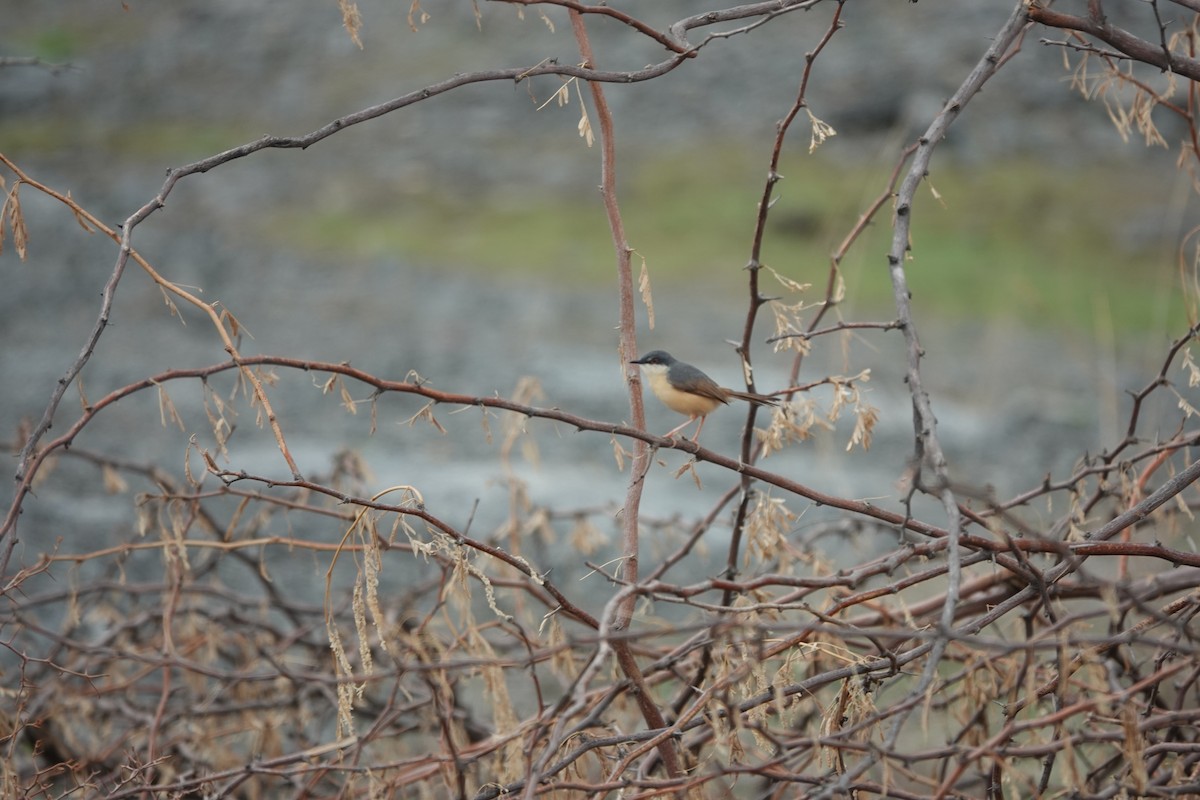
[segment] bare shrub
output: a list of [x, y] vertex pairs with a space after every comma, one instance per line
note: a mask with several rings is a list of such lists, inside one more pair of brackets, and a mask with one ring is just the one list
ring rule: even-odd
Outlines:
[[[1016, 56], [1034, 23], [1058, 30], [1079, 90], [1103, 101], [1120, 130], [1159, 142], [1152, 111], [1164, 107], [1187, 127], [1179, 163], [1196, 171], [1194, 4], [1148, 2], [1162, 37], [1145, 39], [1109, 26], [1097, 0], [1079, 17], [1020, 2], [923, 134], [896, 156], [895, 169], [832, 254], [819, 286], [765, 266], [762, 253], [785, 141], [799, 137], [814, 150], [836, 132], [807, 103], [825, 49], [843, 28], [842, 3], [782, 0], [709, 10], [657, 28], [618, 8], [563, 0], [506, 0], [540, 14], [567, 9], [581, 64], [547, 62], [456, 75], [295, 137], [267, 136], [170, 171], [160, 190], [116, 229], [3, 153], [5, 243], [25, 259], [31, 245], [21, 203], [33, 192], [51, 198], [81, 227], [112, 239], [116, 255], [91, 332], [38, 418], [18, 432], [15, 494], [0, 532], [3, 668], [0, 789], [2, 797], [132, 796], [693, 797], [1156, 797], [1200, 795], [1200, 670], [1196, 642], [1200, 565], [1192, 534], [1196, 479], [1194, 270], [1183, 244], [1180, 269], [1193, 317], [1144, 374], [1122, 423], [1102, 453], [1081, 453], [1069, 474], [1031, 476], [1008, 498], [952, 478], [931, 395], [906, 270], [915, 253], [913, 201], [944, 135], [989, 78]], [[749, 412], [736, 456], [647, 431], [639, 375], [626, 365], [631, 423], [617, 423], [542, 404], [536, 384], [523, 381], [510, 396], [454, 393], [411, 373], [398, 381], [347, 363], [242, 352], [242, 323], [226, 306], [165, 277], [138, 249], [138, 238], [179, 183], [277, 148], [302, 148], [468, 84], [545, 79], [591, 91], [578, 130], [603, 150], [602, 192], [618, 278], [618, 353], [623, 367], [638, 355], [636, 302], [654, 311], [648, 266], [635, 270], [615, 189], [620, 163], [605, 84], [652, 80], [710, 52], [710, 44], [817, 6], [833, 8], [772, 141], [746, 265], [745, 324], [738, 348], [749, 389], [785, 400], [778, 410]], [[597, 442], [629, 479], [620, 508], [536, 504], [513, 477], [508, 521], [498, 531], [473, 532], [470, 509], [429, 504], [421, 480], [381, 484], [352, 446], [333, 454], [323, 472], [301, 470], [280, 398], [292, 392], [322, 392], [374, 432], [396, 396], [418, 403], [403, 432], [477, 426], [507, 466], [540, 430], [571, 431]], [[772, 469], [771, 457], [849, 421], [842, 448], [869, 449], [880, 413], [864, 390], [875, 363], [856, 363], [843, 375], [807, 375], [811, 348], [850, 336], [902, 342], [913, 417], [912, 456], [901, 487], [881, 486], [876, 500], [837, 496]], [[79, 377], [106, 331], [118, 288], [138, 273], [158, 287], [169, 314], [199, 314], [226, 361], [172, 367], [100, 396], [87, 396]], [[93, 547], [71, 530], [33, 530], [20, 519], [31, 494], [66, 469], [95, 493], [117, 496], [126, 512]], [[881, 320], [845, 318], [840, 264], [870, 224], [889, 226], [894, 316]], [[657, 518], [641, 509], [648, 476], [671, 449], [687, 456], [675, 476], [698, 481], [697, 464], [722, 470], [720, 501], [681, 518]], [[137, 461], [78, 442], [118, 407], [145, 401], [144, 426], [172, 432], [170, 456]], [[605, 71], [587, 33], [600, 17], [665, 48], [663, 60], [635, 71]], [[755, 381], [750, 347], [768, 339], [790, 375], [780, 386]], [[246, 458], [240, 441], [270, 435], [279, 458], [266, 467]], [[613, 562], [592, 562], [614, 512], [621, 553]], [[549, 541], [569, 548], [585, 582], [550, 566]], [[729, 519], [732, 530], [712, 572], [704, 539]], [[352, 2], [338, 0], [348, 33], [357, 43], [366, 21]], [[829, 540], [885, 542], [882, 547], [824, 548]], [[81, 404], [74, 414], [59, 406], [74, 386]], [[799, 522], [811, 507], [830, 512], [816, 524]]]

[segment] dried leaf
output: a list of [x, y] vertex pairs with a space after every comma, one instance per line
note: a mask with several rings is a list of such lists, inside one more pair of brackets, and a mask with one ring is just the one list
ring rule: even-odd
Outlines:
[[613, 447], [614, 455], [619, 472], [623, 472], [625, 464], [625, 458], [632, 457], [632, 453], [624, 448], [620, 440], [614, 436], [611, 440]]
[[112, 465], [105, 464], [102, 469], [103, 481], [104, 490], [109, 494], [121, 494], [127, 492], [129, 487], [127, 483], [116, 469]]
[[571, 546], [576, 551], [586, 556], [594, 554], [602, 545], [607, 543], [607, 538], [601, 530], [591, 522], [587, 515], [581, 515], [577, 520], [569, 536]]
[[804, 293], [811, 288], [811, 283], [802, 283], [783, 275], [770, 266], [765, 267], [781, 285], [785, 287], [788, 291], [798, 293]]
[[692, 457], [674, 472], [673, 476], [676, 480], [686, 472], [690, 472], [697, 488], [702, 490], [701, 482], [698, 473], [695, 468], [696, 459]]
[[747, 545], [744, 556], [746, 565], [755, 560], [762, 562], [778, 559], [781, 568], [786, 569], [793, 559], [792, 551], [787, 542], [787, 538], [798, 516], [787, 508], [785, 501], [781, 498], [772, 497], [767, 492], [761, 492], [756, 495], [755, 505], [748, 515], [745, 523], [744, 534]]
[[357, 411], [356, 403], [346, 387], [344, 380], [339, 383], [341, 402], [344, 408], [350, 413], [356, 415]]
[[1190, 347], [1186, 347], [1184, 350], [1181, 368], [1188, 372], [1188, 386], [1193, 388], [1200, 385], [1200, 369], [1194, 361], [1190, 351]]
[[369, 643], [369, 632], [367, 620], [364, 579], [364, 570], [360, 569], [357, 573], [352, 592], [352, 613], [358, 644], [358, 653], [363, 673], [370, 676], [373, 672], [373, 658]]
[[409, 427], [413, 427], [416, 421], [420, 419], [428, 422], [436, 428], [440, 433], [445, 434], [447, 433], [446, 429], [439, 423], [433, 415], [432, 409], [435, 404], [434, 401], [430, 401], [415, 414], [405, 422]]
[[[528, 433], [528, 417], [521, 413], [511, 412], [502, 416], [502, 440], [500, 448], [500, 455], [503, 462], [509, 464], [514, 447], [520, 442], [522, 456], [528, 462], [536, 465], [540, 460], [536, 442]], [[513, 402], [523, 405], [531, 405], [545, 398], [539, 380], [531, 376], [521, 376], [511, 395]]]
[[227, 325], [232, 336], [236, 337], [244, 333], [253, 340], [253, 335], [246, 331], [237, 318], [226, 308], [222, 308], [220, 318], [223, 324]]
[[639, 253], [641, 260], [641, 267], [639, 277], [639, 291], [647, 312], [648, 326], [651, 331], [655, 326], [655, 318], [649, 274], [646, 259]]
[[850, 440], [846, 447], [848, 453], [856, 444], [860, 444], [864, 450], [869, 450], [872, 436], [873, 429], [879, 418], [879, 410], [870, 406], [862, 406], [855, 409], [856, 419], [855, 427]]
[[236, 410], [232, 407], [227, 405], [223, 399], [205, 383], [204, 388], [204, 406], [218, 449], [222, 456], [228, 460], [227, 442], [234, 428], [229, 420], [229, 416], [236, 416]]
[[81, 371], [76, 378], [76, 386], [81, 405], [81, 409], [84, 413], [88, 413], [91, 409], [90, 401], [88, 400], [84, 386], [84, 377]]
[[95, 228], [87, 219], [79, 207], [75, 205], [70, 191], [68, 189], [66, 196], [69, 202], [76, 221], [84, 231], [90, 234], [95, 232]]
[[[481, 670], [488, 703], [492, 711], [493, 729], [506, 732], [519, 730], [521, 726], [520, 718], [513, 704], [503, 669], [495, 663], [497, 659], [495, 651], [477, 629], [472, 629], [468, 641], [468, 650], [486, 665]], [[517, 780], [523, 775], [522, 737], [512, 737], [502, 746], [495, 764], [495, 777], [500, 782], [506, 783]]]
[[845, 280], [841, 272], [840, 268], [835, 268], [835, 281], [830, 301], [834, 305], [840, 304], [844, 299], [846, 295], [846, 285]]
[[7, 194], [3, 206], [0, 210], [0, 247], [3, 243], [3, 232], [6, 222], [8, 229], [12, 232], [13, 243], [19, 258], [23, 261], [26, 259], [27, 251], [28, 234], [19, 198], [19, 189], [21, 185], [19, 181], [12, 186]]
[[338, 0], [338, 5], [341, 12], [343, 25], [349, 34], [353, 42], [357, 45], [360, 50], [364, 47], [360, 37], [362, 22], [361, 16], [357, 4], [351, 0]]
[[416, 32], [419, 30], [419, 26], [428, 22], [430, 15], [424, 11], [419, 0], [412, 0], [407, 17], [408, 24], [411, 31]]
[[817, 118], [806, 106], [805, 110], [809, 117], [812, 129], [809, 152], [811, 155], [822, 144], [829, 138], [836, 135], [836, 131], [832, 126]]
[[582, 100], [582, 95], [580, 95], [580, 101], [581, 115], [577, 126], [580, 136], [585, 139], [586, 143], [589, 148], [593, 146], [594, 142], [594, 134], [587, 111], [586, 106]]
[[177, 317], [186, 328], [186, 322], [180, 313], [178, 308], [174, 301], [171, 297], [166, 288], [160, 285], [159, 288], [163, 297], [165, 305], [169, 308], [171, 315]]
[[927, 176], [926, 180], [928, 184], [931, 195], [943, 208], [947, 208], [947, 206], [943, 199], [942, 195], [940, 193], [932, 183], [932, 182]]
[[489, 414], [487, 407], [480, 405], [481, 415], [481, 426], [483, 430], [485, 442], [490, 446], [493, 442], [493, 435], [490, 427]]
[[1184, 412], [1185, 417], [1189, 418], [1198, 413], [1196, 408], [1189, 403], [1184, 397], [1177, 392], [1175, 392], [1177, 399], [1178, 408]]
[[162, 385], [155, 382], [155, 386], [157, 387], [160, 410], [160, 421], [163, 428], [167, 427], [168, 421], [174, 422], [181, 431], [185, 431], [185, 426], [172, 401]]
[[336, 681], [337, 697], [337, 736], [348, 736], [354, 734], [353, 708], [356, 691], [354, 685], [348, 678], [354, 673], [348, 658], [333, 616], [327, 613], [326, 620], [326, 628], [336, 668], [335, 674], [343, 680]]
[[538, 106], [536, 110], [540, 111], [552, 102], [556, 103], [560, 107], [566, 106], [570, 99], [570, 86], [576, 79], [573, 78], [563, 83], [554, 93], [550, 98]]

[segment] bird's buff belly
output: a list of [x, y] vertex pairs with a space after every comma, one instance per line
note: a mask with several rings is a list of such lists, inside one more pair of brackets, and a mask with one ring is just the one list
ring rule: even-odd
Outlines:
[[693, 417], [704, 416], [711, 412], [721, 403], [712, 398], [681, 392], [670, 385], [665, 374], [654, 374], [646, 376], [651, 389], [661, 402], [673, 411]]

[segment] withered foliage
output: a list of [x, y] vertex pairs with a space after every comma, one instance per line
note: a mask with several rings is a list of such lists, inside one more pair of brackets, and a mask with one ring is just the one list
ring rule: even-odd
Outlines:
[[[1069, 474], [1040, 476], [1009, 498], [950, 480], [905, 285], [912, 199], [944, 130], [994, 72], [1015, 55], [1032, 22], [1061, 27], [1076, 87], [1103, 102], [1117, 127], [1154, 143], [1152, 108], [1166, 107], [1187, 121], [1182, 162], [1196, 166], [1192, 3], [1146, 3], [1158, 21], [1165, 7], [1188, 26], [1149, 42], [1106, 25], [1098, 0], [1079, 18], [1021, 2], [925, 135], [902, 153], [890, 182], [833, 254], [822, 297], [803, 281], [776, 273], [786, 296], [771, 300], [759, 293], [760, 255], [781, 149], [792, 121], [805, 110], [813, 148], [835, 133], [806, 104], [812, 66], [843, 24], [840, 3], [800, 77], [797, 99], [779, 126], [753, 234], [744, 356], [752, 340], [772, 339], [792, 370], [784, 385], [765, 386], [745, 360], [745, 380], [785, 401], [766, 420], [749, 418], [738, 457], [544, 405], [537, 381], [521, 380], [509, 396], [453, 394], [412, 373], [397, 382], [350, 365], [238, 352], [239, 320], [161, 275], [138, 253], [133, 236], [178, 181], [272, 147], [298, 147], [464, 83], [551, 75], [577, 87], [583, 136], [604, 140], [614, 123], [601, 101], [589, 117], [582, 85], [650, 79], [707, 52], [705, 44], [822, 3], [779, 0], [696, 15], [659, 30], [614, 7], [524, 0], [518, 4], [567, 7], [583, 53], [590, 15], [607, 16], [666, 47], [669, 60], [629, 74], [553, 63], [455, 78], [295, 140], [265, 139], [171, 172], [161, 194], [115, 231], [65, 194], [40, 183], [5, 154], [3, 229], [22, 258], [30, 251], [18, 190], [42, 192], [119, 245], [116, 276], [131, 259], [177, 313], [180, 303], [201, 310], [229, 361], [172, 369], [89, 399], [77, 379], [105, 325], [101, 323], [54, 393], [44, 418], [16, 432], [17, 490], [0, 532], [0, 798], [37, 797], [839, 797], [872, 798], [1188, 797], [1200, 795], [1200, 559], [1195, 546], [1198, 369], [1191, 353], [1197, 319], [1162, 350], [1102, 453], [1081, 454]], [[452, 507], [429, 505], [421, 479], [385, 487], [355, 451], [336, 452], [323, 474], [300, 472], [271, 399], [285, 380], [298, 378], [339, 401], [342, 415], [368, 406], [374, 434], [383, 398], [411, 395], [416, 411], [386, 420], [401, 443], [415, 425], [443, 433], [482, 421], [479, 439], [495, 439], [510, 513], [494, 530], [472, 530], [470, 499]], [[881, 411], [867, 401], [872, 364], [854, 364], [845, 375], [801, 376], [816, 339], [852, 336], [905, 341], [914, 453], [902, 486], [881, 487], [879, 500], [836, 496], [771, 468], [776, 453], [839, 437], [835, 450], [868, 449]], [[640, 509], [605, 500], [584, 508], [536, 504], [513, 462], [542, 459], [558, 442], [547, 430], [591, 438], [597, 464], [622, 470], [637, 488], [673, 448], [724, 481], [718, 502], [679, 519], [638, 514], [634, 539], [610, 562], [613, 531]], [[33, 491], [68, 467], [127, 508], [104, 545], [82, 545], [69, 529], [35, 529], [19, 518]], [[872, 220], [897, 232], [888, 261], [898, 304], [892, 321], [845, 320], [839, 261]], [[149, 423], [179, 431], [171, 458], [142, 462], [74, 445], [79, 433], [104, 425], [103, 410], [146, 396], [160, 412]], [[238, 448], [239, 425], [269, 433], [280, 457], [270, 470], [252, 465]], [[354, 3], [338, 0], [345, 26], [358, 44], [365, 25]], [[623, 289], [651, 304], [646, 265]], [[71, 384], [82, 400], [74, 417], [56, 407]], [[773, 313], [774, 330], [757, 328], [763, 305]], [[187, 391], [200, 398], [191, 414], [176, 399]]]

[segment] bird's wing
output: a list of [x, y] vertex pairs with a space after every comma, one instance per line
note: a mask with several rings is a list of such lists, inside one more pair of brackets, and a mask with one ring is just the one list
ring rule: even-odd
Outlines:
[[721, 387], [702, 371], [688, 364], [678, 363], [672, 366], [669, 377], [672, 383], [678, 386], [685, 386], [688, 392], [712, 399], [727, 405], [729, 392]]

